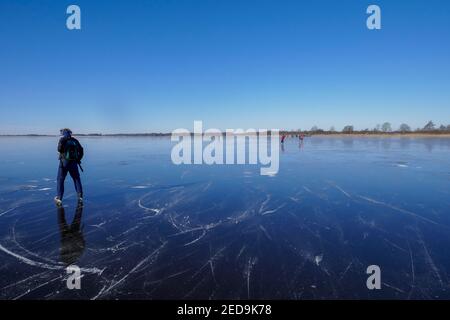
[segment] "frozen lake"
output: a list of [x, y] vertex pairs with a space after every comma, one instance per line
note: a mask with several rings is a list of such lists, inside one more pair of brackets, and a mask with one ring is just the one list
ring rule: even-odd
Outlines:
[[[450, 138], [390, 138], [318, 137], [306, 138], [303, 147], [294, 139], [288, 139], [281, 151], [279, 173], [272, 177], [260, 175], [259, 166], [249, 165], [214, 166], [173, 165], [170, 156], [172, 144], [169, 138], [129, 137], [83, 137], [79, 139], [85, 148], [82, 179], [85, 191], [85, 206], [77, 208], [72, 180], [67, 177], [64, 209], [57, 209], [53, 203], [57, 168], [56, 137], [0, 137], [0, 299], [55, 299], [321, 299], [325, 298], [354, 299], [450, 299]], [[65, 268], [69, 264], [80, 266], [83, 276], [80, 290], [67, 290]], [[368, 290], [366, 268], [375, 264], [381, 267], [382, 290]]]

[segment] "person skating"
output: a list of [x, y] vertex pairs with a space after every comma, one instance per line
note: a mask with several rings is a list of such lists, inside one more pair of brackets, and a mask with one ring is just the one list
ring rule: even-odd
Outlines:
[[59, 154], [59, 165], [57, 177], [57, 194], [54, 200], [56, 204], [61, 207], [64, 193], [64, 183], [68, 172], [73, 179], [79, 202], [83, 202], [83, 193], [80, 175], [78, 168], [84, 155], [84, 151], [79, 141], [72, 136], [72, 131], [67, 128], [60, 130], [62, 136], [59, 141], [57, 150]]

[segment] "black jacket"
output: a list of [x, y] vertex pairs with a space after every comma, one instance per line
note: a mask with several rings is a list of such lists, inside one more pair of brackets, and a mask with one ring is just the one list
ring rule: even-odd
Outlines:
[[83, 148], [77, 139], [73, 137], [65, 138], [67, 137], [63, 137], [59, 140], [57, 149], [59, 153], [59, 158], [60, 160], [64, 158], [65, 149], [66, 143], [69, 139], [75, 141], [77, 145], [78, 149], [79, 156], [79, 160], [81, 160], [83, 158], [84, 152]]

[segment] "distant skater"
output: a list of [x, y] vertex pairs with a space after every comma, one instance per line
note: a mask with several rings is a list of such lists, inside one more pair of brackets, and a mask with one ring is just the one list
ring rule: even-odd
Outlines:
[[303, 142], [304, 138], [304, 134], [300, 134], [299, 137], [300, 142]]
[[287, 135], [282, 135], [281, 140], [282, 145], [283, 144], [285, 140], [286, 136]]
[[62, 136], [59, 141], [57, 150], [59, 154], [59, 165], [57, 179], [57, 195], [54, 199], [57, 206], [61, 206], [64, 193], [64, 183], [68, 172], [73, 179], [79, 202], [83, 202], [83, 194], [81, 181], [78, 166], [82, 169], [80, 164], [84, 154], [83, 148], [77, 139], [73, 138], [71, 129], [66, 128], [59, 130]]

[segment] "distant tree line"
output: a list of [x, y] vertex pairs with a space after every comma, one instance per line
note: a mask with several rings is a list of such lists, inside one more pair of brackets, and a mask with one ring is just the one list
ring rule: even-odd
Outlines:
[[391, 123], [387, 122], [381, 124], [377, 124], [374, 128], [370, 129], [369, 128], [362, 130], [355, 130], [353, 125], [346, 125], [340, 132], [335, 130], [335, 127], [333, 126], [328, 130], [322, 129], [314, 125], [310, 130], [300, 130], [302, 129], [287, 131], [282, 131], [283, 133], [292, 134], [300, 133], [311, 134], [333, 134], [337, 133], [352, 134], [379, 134], [400, 133], [404, 134], [413, 133], [422, 133], [437, 134], [450, 133], [450, 125], [444, 125], [436, 126], [433, 121], [429, 121], [421, 128], [412, 129], [408, 124], [404, 123], [399, 126], [396, 130], [393, 129]]

